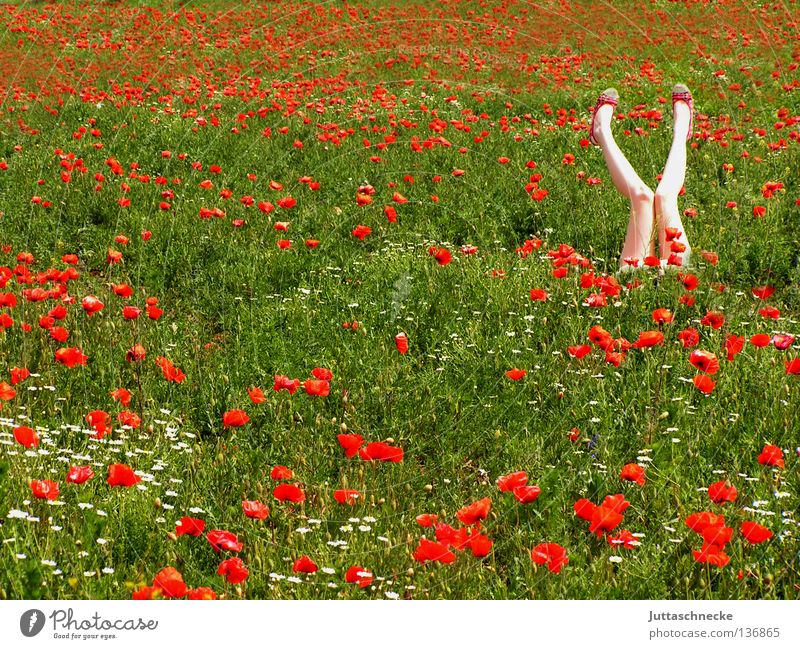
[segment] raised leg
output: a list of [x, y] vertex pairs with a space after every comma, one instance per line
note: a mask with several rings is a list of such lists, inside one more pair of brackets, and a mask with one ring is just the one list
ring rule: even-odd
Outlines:
[[661, 180], [656, 190], [654, 200], [656, 225], [658, 233], [660, 257], [670, 265], [688, 266], [691, 250], [678, 210], [678, 196], [684, 183], [686, 170], [686, 141], [691, 119], [691, 110], [686, 101], [680, 100], [674, 104], [674, 133], [671, 147]]
[[641, 264], [646, 256], [654, 255], [653, 223], [654, 219], [654, 193], [640, 178], [614, 140], [611, 130], [611, 119], [613, 112], [613, 105], [602, 105], [597, 110], [593, 135], [600, 145], [613, 182], [618, 191], [630, 200], [631, 206], [630, 215], [622, 251], [620, 257], [620, 269]]

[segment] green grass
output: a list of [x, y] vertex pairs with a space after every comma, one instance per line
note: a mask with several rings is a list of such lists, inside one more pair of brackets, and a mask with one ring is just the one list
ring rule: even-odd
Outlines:
[[[71, 331], [68, 343], [55, 343], [37, 323], [54, 302], [26, 302], [13, 278], [3, 290], [18, 295], [14, 326], [0, 333], [4, 381], [13, 366], [34, 372], [3, 407], [0, 439], [0, 596], [11, 598], [125, 598], [167, 565], [177, 567], [190, 587], [209, 586], [227, 597], [270, 598], [400, 597], [417, 598], [794, 598], [797, 592], [798, 414], [798, 378], [784, 373], [784, 361], [798, 352], [746, 346], [733, 363], [725, 360], [724, 337], [798, 330], [798, 142], [773, 153], [751, 127], [772, 128], [778, 106], [800, 115], [798, 99], [765, 74], [765, 88], [745, 87], [746, 109], [718, 97], [694, 57], [677, 58], [667, 47], [652, 54], [667, 76], [661, 84], [642, 78], [619, 85], [626, 113], [638, 102], [666, 113], [651, 129], [647, 119], [627, 118], [614, 126], [622, 147], [646, 182], [661, 171], [671, 139], [670, 105], [657, 102], [678, 78], [692, 86], [712, 132], [727, 113], [744, 140], [703, 141], [689, 151], [684, 207], [698, 209], [685, 226], [694, 251], [716, 250], [720, 263], [713, 267], [695, 253], [696, 305], [680, 304], [684, 289], [674, 274], [637, 273], [643, 284], [600, 309], [584, 307], [579, 268], [557, 281], [545, 252], [565, 242], [593, 261], [596, 273], [615, 272], [629, 208], [611, 184], [599, 150], [578, 144], [584, 135], [542, 110], [545, 103], [584, 119], [606, 77], [622, 79], [646, 56], [632, 44], [610, 69], [586, 64], [587, 83], [513, 93], [529, 80], [510, 68], [478, 80], [497, 89], [479, 103], [467, 78], [459, 91], [424, 80], [424, 69], [370, 69], [366, 85], [337, 92], [344, 102], [305, 124], [297, 114], [247, 118], [249, 129], [231, 134], [238, 115], [272, 100], [244, 102], [215, 93], [204, 116], [218, 115], [221, 126], [193, 128], [176, 96], [174, 114], [164, 114], [157, 92], [140, 106], [98, 106], [68, 96], [55, 117], [42, 108], [54, 99], [8, 101], [16, 110], [3, 116], [0, 240], [10, 246], [0, 263], [14, 269], [20, 250], [34, 254], [33, 273], [63, 267], [62, 254], [77, 253], [80, 277], [67, 287], [77, 301], [61, 325]], [[423, 531], [414, 517], [430, 512], [457, 528], [456, 510], [488, 495], [493, 508], [482, 528], [495, 545], [484, 560], [460, 550], [453, 565], [420, 564], [411, 556]], [[675, 312], [662, 347], [630, 351], [619, 369], [607, 364], [598, 350], [580, 361], [568, 358], [567, 346], [585, 343], [594, 323], [633, 342], [641, 331], [656, 329], [651, 313], [662, 306]], [[631, 504], [620, 527], [643, 535], [636, 550], [613, 548], [572, 512], [575, 500], [624, 493]], [[250, 577], [238, 587], [215, 574], [221, 558], [204, 538], [174, 537], [175, 521], [187, 514], [239, 535]], [[682, 522], [691, 513], [705, 510], [722, 513], [735, 532], [725, 569], [693, 561], [703, 541]], [[121, 411], [108, 392], [126, 386], [143, 426], [95, 440], [78, 430], [90, 410]], [[717, 353], [722, 367], [713, 393], [705, 397], [689, 381], [696, 373], [676, 335], [687, 325], [701, 330], [700, 348]], [[406, 452], [400, 464], [345, 459], [335, 435], [346, 430], [371, 441], [391, 439]], [[323, 398], [271, 390], [275, 373], [306, 379], [315, 366], [332, 370], [331, 394]], [[410, 138], [427, 139], [433, 108], [444, 121], [463, 119], [465, 107], [484, 114], [466, 133], [449, 126], [443, 134], [453, 145], [413, 153]], [[497, 477], [520, 469], [543, 490], [535, 504], [521, 505], [496, 489]], [[308, 499], [299, 506], [275, 502], [270, 469], [278, 464], [292, 468]], [[558, 576], [532, 564], [530, 550], [543, 541], [567, 547], [570, 563]], [[392, 109], [370, 104], [374, 121], [356, 119], [349, 111], [381, 79], [399, 101]], [[107, 487], [105, 466], [124, 461], [146, 477], [136, 488]], [[156, 296], [165, 315], [158, 321], [121, 319], [122, 304], [143, 305], [146, 296]], [[750, 288], [773, 284], [780, 320], [763, 319]], [[736, 503], [713, 506], [703, 488], [727, 478], [740, 490]], [[89, 171], [62, 184], [56, 147], [82, 158]], [[13, 442], [12, 427], [22, 423], [43, 427], [39, 448], [29, 452]], [[290, 193], [297, 207], [265, 214], [238, 201], [243, 194], [274, 202]], [[743, 520], [756, 520], [776, 533], [764, 545], [749, 545], [738, 531]], [[28, 483], [43, 478], [60, 481], [59, 505], [32, 498]], [[293, 561], [304, 554], [334, 571], [288, 581]], [[68, 369], [54, 362], [54, 350], [75, 345], [90, 357], [86, 366]], [[785, 470], [759, 465], [756, 458], [766, 442], [787, 450]], [[151, 176], [148, 184], [113, 175], [104, 161], [110, 156]], [[350, 565], [365, 566], [380, 578], [363, 591], [343, 580]], [[340, 146], [319, 142], [318, 122], [355, 130]], [[63, 481], [70, 464], [92, 464], [96, 476], [81, 487]], [[165, 355], [188, 375], [180, 385], [165, 381], [154, 359]], [[362, 145], [392, 133], [391, 121], [407, 118], [418, 127], [396, 126], [397, 141], [382, 152]], [[637, 461], [647, 468], [644, 487], [619, 480], [622, 465]], [[263, 523], [243, 517], [244, 500], [260, 499], [272, 509]], [[251, 421], [240, 429], [223, 429], [223, 412], [245, 408]], [[362, 491], [364, 502], [347, 508], [332, 498], [340, 487]], [[523, 187], [537, 171], [550, 195], [533, 202]], [[382, 214], [395, 190], [408, 198], [392, 224]], [[107, 305], [98, 316], [84, 316], [79, 301], [91, 293]], [[708, 310], [723, 310], [727, 321], [718, 332], [698, 323]], [[439, 267], [428, 253], [430, 245], [450, 248], [454, 262]], [[533, 235], [544, 240], [541, 249], [523, 259], [514, 250]], [[356, 206], [356, 190], [366, 182], [377, 189], [372, 205]], [[128, 363], [124, 353], [137, 341], [148, 351], [144, 363]], [[109, 285], [125, 282], [136, 291], [128, 301], [113, 295]], [[767, 200], [759, 192], [766, 181], [783, 182], [784, 190]], [[92, 117], [103, 136], [71, 136]], [[254, 406], [247, 396], [250, 386], [263, 387], [268, 401]], [[200, 207], [225, 208], [226, 218], [199, 219]], [[406, 331], [411, 352], [398, 355], [393, 336]], [[121, 182], [129, 182], [131, 207], [118, 206]], [[157, 208], [164, 188], [175, 191], [168, 212]], [[373, 228], [362, 243], [350, 234], [358, 223]], [[531, 302], [530, 288], [548, 289], [548, 302]], [[108, 247], [124, 252], [123, 263], [107, 265]], [[514, 366], [529, 371], [518, 383], [503, 374]], [[316, 192], [297, 182], [305, 174], [322, 183]], [[16, 123], [21, 114], [38, 135], [23, 134]], [[575, 177], [580, 170], [603, 181], [595, 187]], [[756, 203], [769, 208], [764, 220], [751, 217]], [[34, 194], [53, 202], [49, 210], [30, 202]], [[738, 81], [738, 63], [730, 61], [728, 82]], [[457, 252], [464, 243], [479, 247], [475, 256]], [[94, 191], [96, 172], [106, 175], [102, 191]], [[289, 221], [289, 233], [275, 232], [276, 221]], [[160, 174], [181, 184], [153, 185]], [[302, 244], [307, 237], [321, 240], [315, 251]], [[277, 248], [280, 237], [293, 240], [289, 251]], [[29, 519], [5, 516], [14, 509], [29, 513]], [[268, 189], [271, 178], [284, 184], [283, 192]], [[118, 233], [131, 237], [128, 246], [113, 242]], [[643, 137], [621, 132], [644, 127]]]

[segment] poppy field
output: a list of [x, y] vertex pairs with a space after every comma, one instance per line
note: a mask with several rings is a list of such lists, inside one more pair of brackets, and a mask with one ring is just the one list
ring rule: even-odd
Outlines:
[[[21, 3], [0, 5], [0, 406], [0, 597], [10, 599], [334, 599], [795, 599], [800, 591], [800, 326], [800, 47], [797, 2], [607, 1], [226, 2]], [[656, 185], [672, 139], [671, 87], [680, 81], [692, 89], [695, 112], [680, 207], [692, 251], [692, 265], [659, 271], [657, 258], [628, 273], [617, 272], [628, 212], [588, 134], [594, 100], [609, 85], [621, 92], [612, 129], [622, 149], [647, 184]]]

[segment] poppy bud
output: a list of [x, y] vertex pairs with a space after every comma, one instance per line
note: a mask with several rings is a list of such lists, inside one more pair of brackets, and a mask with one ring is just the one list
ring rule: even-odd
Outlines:
[[403, 331], [395, 336], [395, 342], [397, 350], [401, 354], [406, 354], [409, 348], [407, 335]]

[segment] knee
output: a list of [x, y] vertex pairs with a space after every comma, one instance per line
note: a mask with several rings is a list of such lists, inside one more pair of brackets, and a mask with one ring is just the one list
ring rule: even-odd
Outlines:
[[677, 206], [677, 193], [671, 191], [667, 191], [661, 188], [658, 188], [654, 195], [655, 206], [658, 212], [663, 212], [670, 209], [673, 206]]
[[654, 193], [650, 188], [643, 184], [634, 187], [631, 191], [630, 200], [638, 204], [645, 203], [651, 203], [654, 199]]

